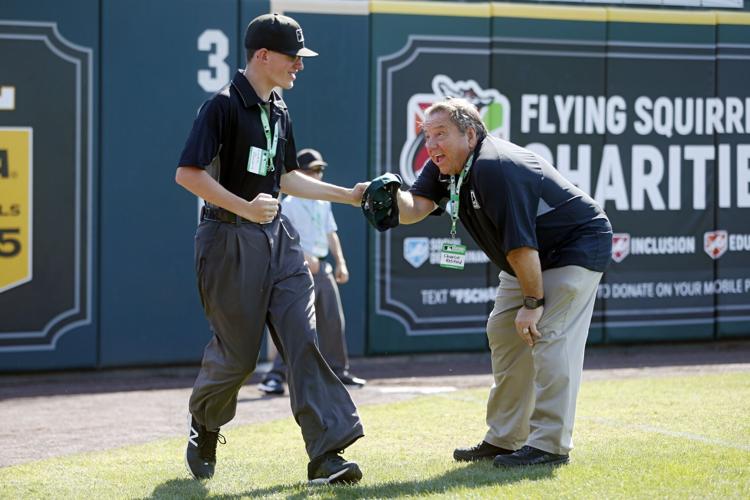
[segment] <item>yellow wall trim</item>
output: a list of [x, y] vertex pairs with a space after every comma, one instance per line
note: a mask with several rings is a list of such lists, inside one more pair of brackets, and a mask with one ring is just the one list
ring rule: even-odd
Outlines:
[[321, 14], [348, 15], [369, 15], [369, 0], [359, 0], [355, 1], [349, 0], [270, 0], [270, 11], [280, 13], [289, 12]]
[[536, 5], [513, 3], [508, 3], [492, 2], [492, 17], [499, 17], [539, 19], [562, 20], [585, 21], [594, 21], [605, 22], [607, 19], [606, 9], [599, 7], [584, 7], [552, 5], [547, 4], [543, 5]]
[[480, 17], [489, 18], [491, 14], [490, 3], [435, 2], [413, 1], [383, 0], [374, 0], [370, 2], [370, 12], [382, 14], [394, 14], [446, 16], [473, 17]]
[[636, 9], [614, 8], [607, 8], [608, 13], [607, 18], [609, 22], [621, 22], [644, 23], [693, 25], [715, 25], [717, 21], [716, 11], [693, 11], [666, 9]]
[[717, 11], [717, 24], [738, 25], [750, 25], [750, 12], [739, 12], [721, 11]]
[[270, 0], [271, 11], [350, 15], [387, 14], [443, 16], [485, 18], [519, 18], [578, 21], [694, 25], [750, 25], [750, 12], [723, 10], [647, 9], [640, 8], [567, 6], [555, 4], [531, 4], [500, 2], [487, 2], [473, 3], [409, 0]]

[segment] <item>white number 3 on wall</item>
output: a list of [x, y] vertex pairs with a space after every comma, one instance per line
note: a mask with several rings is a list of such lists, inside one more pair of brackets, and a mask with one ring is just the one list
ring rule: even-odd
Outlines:
[[221, 30], [215, 29], [207, 29], [198, 37], [197, 44], [199, 50], [209, 52], [208, 57], [208, 67], [211, 69], [202, 69], [197, 72], [198, 83], [206, 92], [216, 92], [229, 82], [230, 70], [229, 66], [225, 61], [229, 53], [229, 41], [226, 35]]

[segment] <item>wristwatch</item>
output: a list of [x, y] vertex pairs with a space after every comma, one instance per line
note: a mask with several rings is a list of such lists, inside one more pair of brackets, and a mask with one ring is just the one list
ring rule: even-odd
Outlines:
[[538, 298], [530, 296], [525, 296], [523, 302], [523, 306], [528, 309], [535, 309], [544, 305], [544, 298]]

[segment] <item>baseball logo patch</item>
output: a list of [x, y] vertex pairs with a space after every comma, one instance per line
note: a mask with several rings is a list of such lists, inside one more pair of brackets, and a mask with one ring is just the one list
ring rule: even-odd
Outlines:
[[728, 233], [724, 230], [717, 230], [713, 231], [704, 232], [704, 251], [714, 260], [719, 258], [727, 251], [728, 245]]
[[474, 190], [473, 189], [469, 191], [471, 196], [472, 205], [474, 209], [479, 210], [481, 207], [479, 203], [475, 194]]
[[630, 237], [629, 233], [614, 233], [612, 237], [612, 260], [618, 263], [622, 262], [630, 253]]
[[405, 260], [415, 268], [418, 268], [426, 262], [429, 258], [430, 251], [429, 238], [423, 237], [408, 237], [404, 239], [403, 246], [403, 256]]
[[303, 42], [304, 40], [304, 38], [302, 29], [297, 29], [296, 32], [296, 37], [298, 42]]

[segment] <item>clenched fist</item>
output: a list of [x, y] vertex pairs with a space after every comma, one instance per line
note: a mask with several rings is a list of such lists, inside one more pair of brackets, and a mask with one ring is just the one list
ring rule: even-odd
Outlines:
[[254, 222], [263, 224], [270, 223], [277, 215], [279, 207], [279, 200], [266, 193], [260, 193], [249, 203], [247, 209], [243, 215], [246, 218]]

